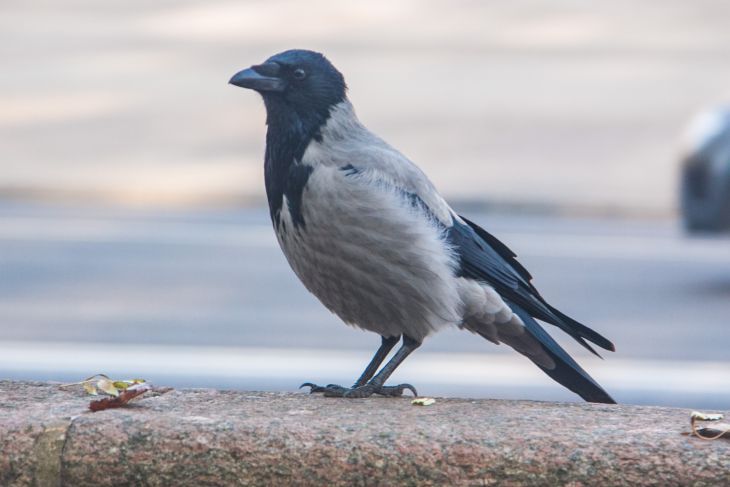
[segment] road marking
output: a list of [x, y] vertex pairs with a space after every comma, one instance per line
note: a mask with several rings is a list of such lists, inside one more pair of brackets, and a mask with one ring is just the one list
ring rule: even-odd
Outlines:
[[[156, 376], [172, 377], [203, 384], [212, 379], [245, 380], [285, 379], [294, 383], [305, 380], [349, 383], [356, 377], [370, 357], [368, 351], [342, 351], [306, 349], [169, 346], [20, 342], [2, 342], [0, 346], [0, 377], [9, 375], [18, 378], [86, 377], [98, 373], [106, 373], [118, 378], [141, 377], [154, 381]], [[615, 393], [628, 392], [699, 394], [730, 398], [727, 382], [730, 363], [613, 359], [604, 361], [587, 357], [582, 361], [593, 377], [607, 389]], [[439, 384], [452, 386], [529, 388], [550, 386], [553, 382], [526, 359], [515, 354], [490, 354], [421, 352], [414, 355], [397, 372], [397, 376], [417, 384]]]

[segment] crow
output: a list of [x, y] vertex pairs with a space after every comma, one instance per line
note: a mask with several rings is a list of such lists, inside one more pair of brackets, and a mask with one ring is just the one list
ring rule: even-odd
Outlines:
[[[387, 379], [409, 354], [419, 347], [427, 336], [448, 326], [458, 326], [497, 344], [505, 343], [523, 355], [558, 382], [589, 402], [615, 403], [611, 396], [568, 355], [535, 320], [555, 325], [598, 356], [588, 341], [606, 350], [615, 351], [612, 342], [551, 306], [534, 287], [530, 273], [516, 260], [516, 254], [483, 228], [452, 210], [424, 173], [411, 161], [361, 124], [348, 98], [344, 77], [323, 54], [294, 48], [234, 74], [229, 83], [256, 91], [262, 96], [266, 111], [265, 186], [274, 232], [290, 266], [308, 290], [346, 323], [381, 335], [381, 343], [371, 361], [352, 387], [306, 383], [311, 392], [337, 397], [401, 396], [406, 389], [417, 395], [411, 384], [385, 385]], [[402, 337], [402, 345], [381, 370], [377, 370]]]

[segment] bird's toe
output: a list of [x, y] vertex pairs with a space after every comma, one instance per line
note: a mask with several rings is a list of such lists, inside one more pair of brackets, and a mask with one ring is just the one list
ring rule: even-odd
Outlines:
[[392, 386], [383, 386], [378, 390], [376, 392], [381, 395], [391, 397], [398, 397], [402, 396], [405, 390], [409, 390], [413, 395], [415, 397], [419, 396], [414, 386], [410, 384], [405, 383]]
[[310, 389], [310, 394], [319, 393], [323, 393], [328, 389], [326, 388], [330, 386], [320, 386], [316, 384], [308, 382], [302, 384], [299, 388], [300, 389], [304, 388], [305, 387], [309, 387]]
[[329, 384], [325, 386], [320, 386], [313, 383], [308, 382], [301, 385], [300, 389], [304, 387], [310, 387], [310, 394], [321, 393], [328, 397], [343, 397], [345, 393], [351, 389], [339, 385], [333, 384]]
[[325, 387], [323, 392], [325, 397], [344, 397], [351, 389], [338, 385], [334, 384], [330, 384]]
[[369, 397], [376, 393], [378, 388], [370, 384], [364, 384], [366, 385], [351, 388], [342, 396], [348, 398], [362, 398]]
[[410, 391], [414, 397], [418, 396], [416, 389], [410, 384], [405, 383], [392, 386], [381, 386], [369, 383], [358, 387], [349, 388], [334, 384], [329, 384], [326, 386], [321, 386], [308, 382], [301, 385], [300, 388], [306, 387], [310, 387], [310, 394], [321, 393], [326, 397], [363, 398], [369, 397], [375, 394], [388, 397], [401, 397], [406, 390]]

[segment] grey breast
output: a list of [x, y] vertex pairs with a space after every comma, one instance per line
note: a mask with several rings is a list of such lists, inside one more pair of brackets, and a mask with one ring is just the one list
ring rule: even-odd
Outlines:
[[327, 307], [347, 323], [387, 336], [405, 334], [419, 339], [442, 326], [458, 323], [458, 297], [454, 284], [454, 259], [443, 243], [443, 228], [396, 187], [375, 181], [367, 174], [348, 171], [347, 166], [317, 165], [313, 170], [302, 193], [301, 209], [303, 222], [295, 226], [287, 204], [282, 205], [282, 222], [277, 237], [292, 268], [307, 288]]

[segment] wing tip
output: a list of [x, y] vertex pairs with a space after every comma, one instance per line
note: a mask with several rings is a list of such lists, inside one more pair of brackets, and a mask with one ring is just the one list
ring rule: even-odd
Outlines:
[[601, 404], [618, 404], [617, 401], [604, 390], [598, 386], [598, 389], [592, 391], [588, 394], [583, 393], [583, 394], [575, 392], [587, 402]]
[[[616, 352], [615, 346], [611, 341], [594, 330], [586, 326], [574, 319], [568, 316], [554, 307], [546, 303], [549, 309], [559, 320], [565, 326], [560, 326], [562, 329], [571, 331], [576, 335], [589, 341], [599, 347], [611, 352]], [[582, 340], [578, 340], [581, 344], [600, 357], [597, 353]]]
[[[540, 341], [542, 347], [551, 357], [555, 363], [554, 367], [548, 368], [536, 363], [539, 368], [554, 380], [573, 392], [588, 402], [608, 404], [616, 404], [615, 400], [584, 370], [570, 356], [531, 316], [518, 306], [510, 303], [513, 311], [519, 315], [532, 335]], [[607, 340], [605, 341], [613, 347], [612, 343]], [[578, 341], [585, 343], [582, 339]]]

